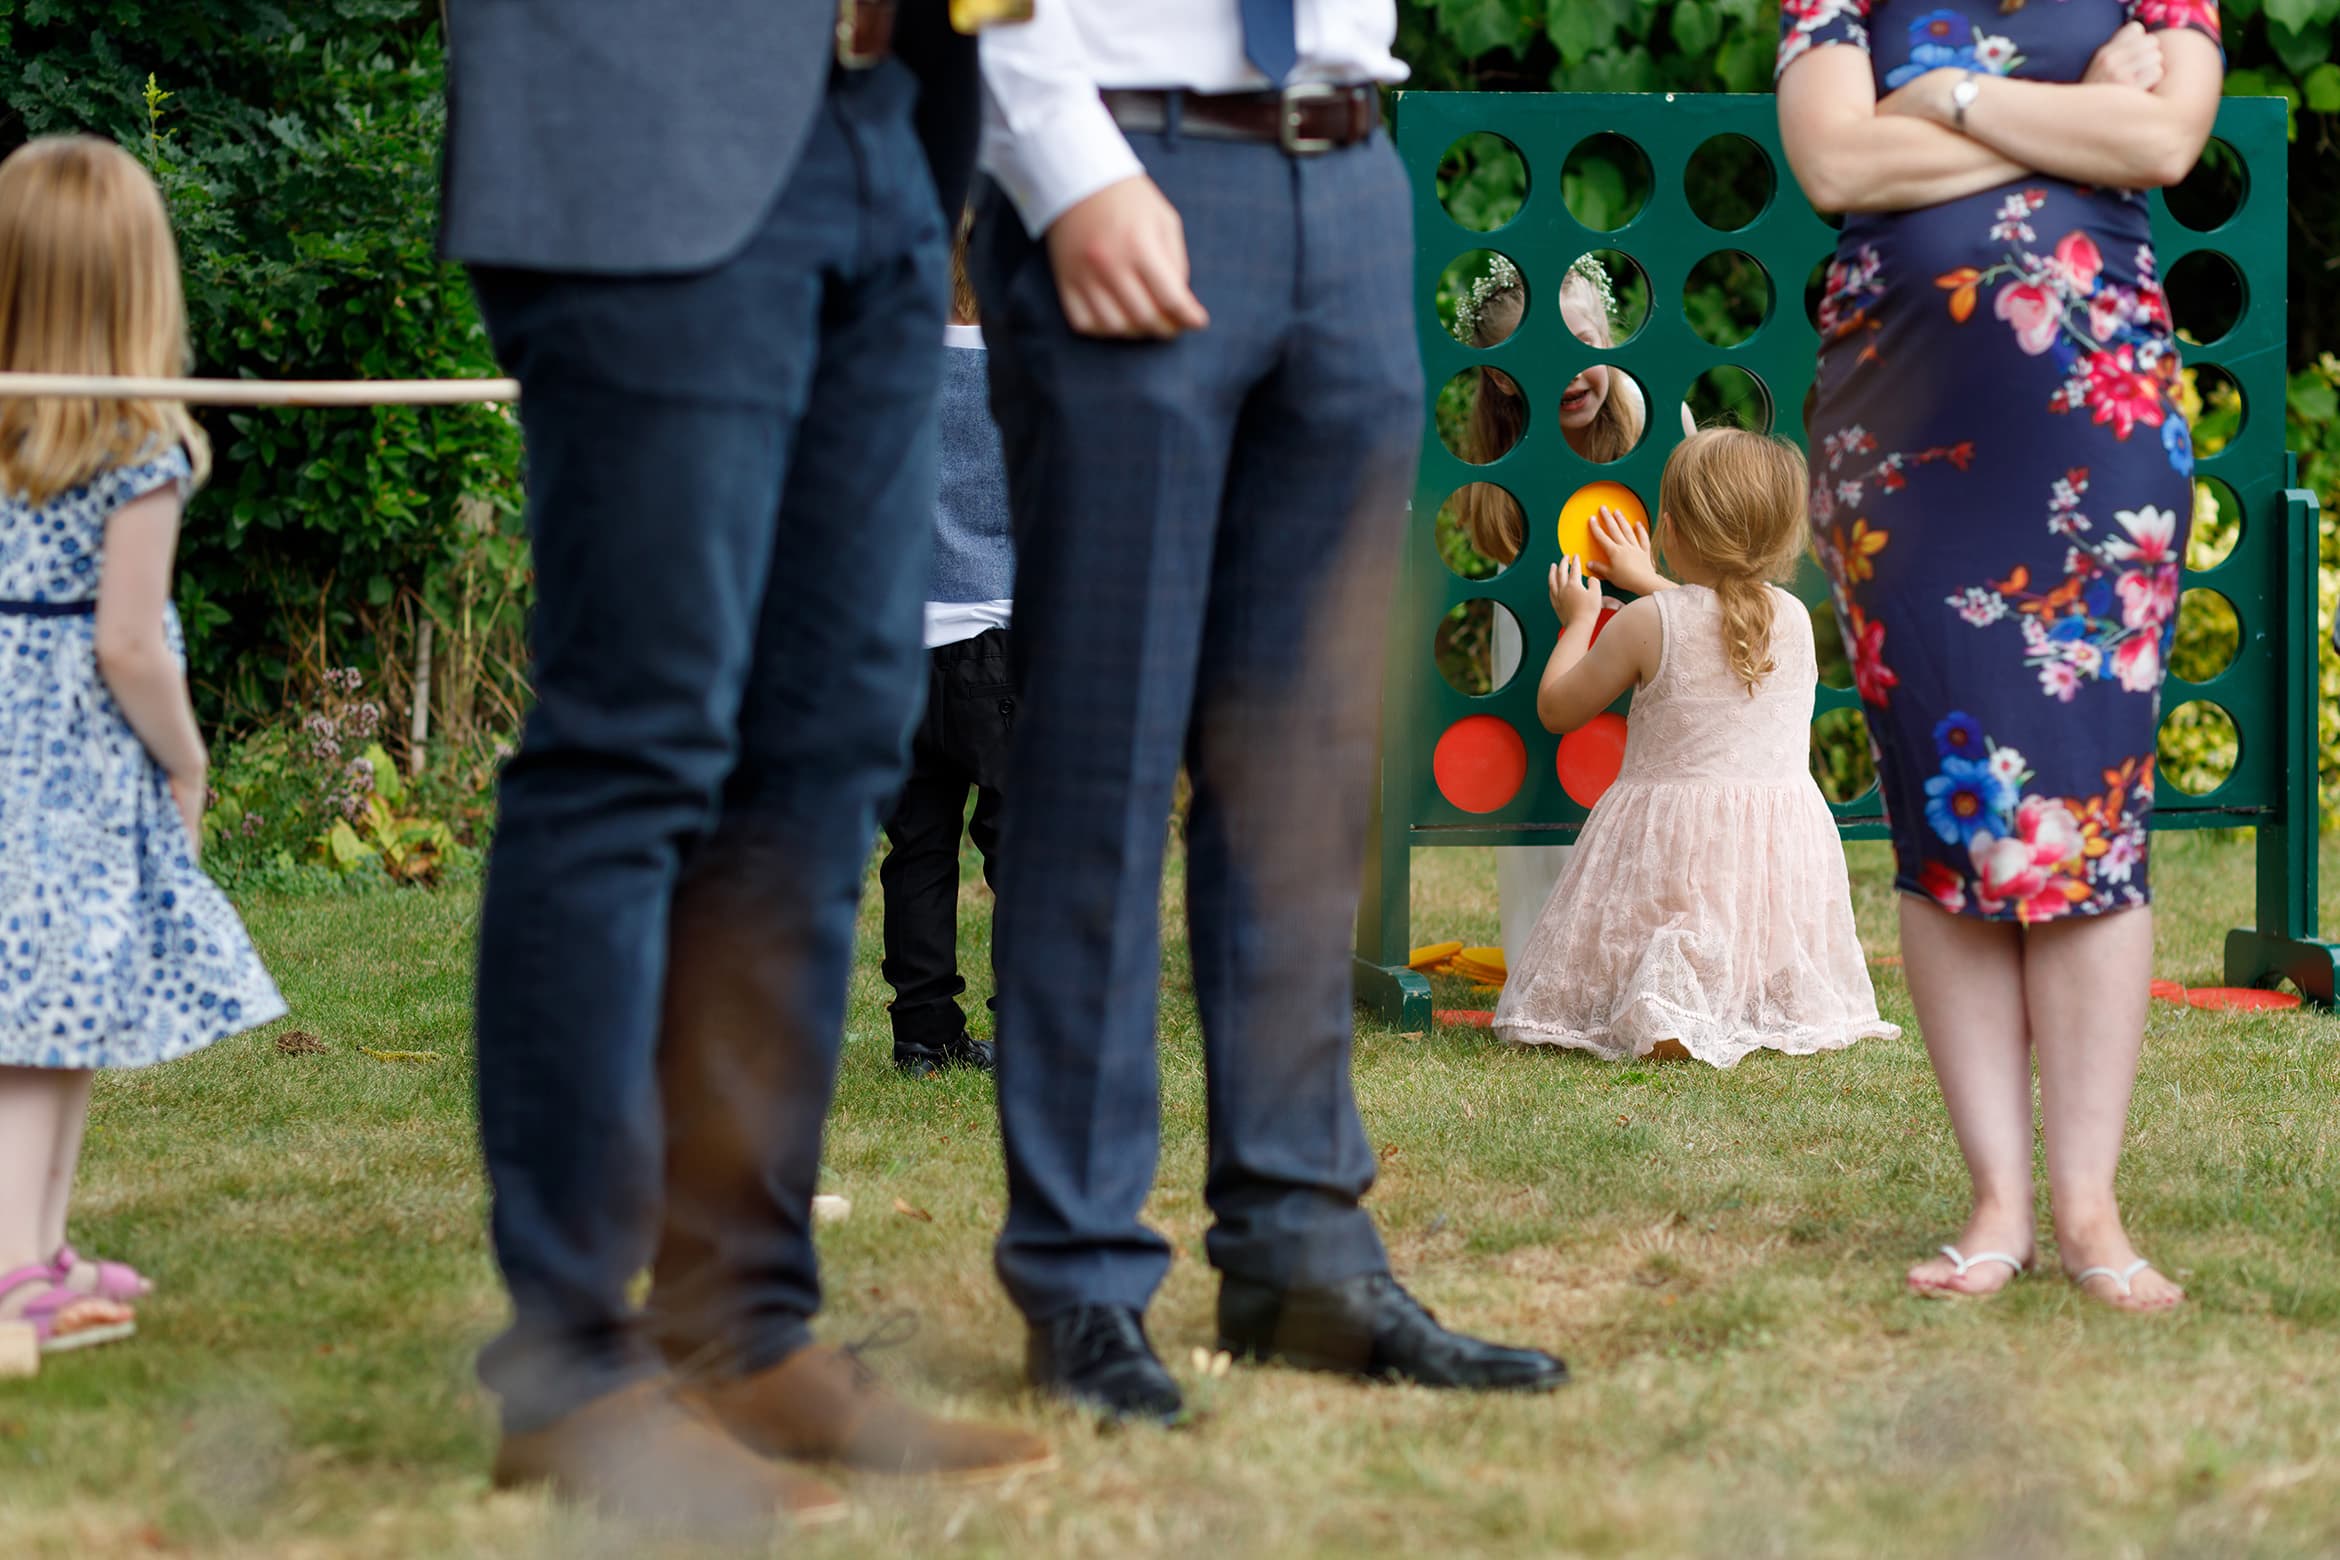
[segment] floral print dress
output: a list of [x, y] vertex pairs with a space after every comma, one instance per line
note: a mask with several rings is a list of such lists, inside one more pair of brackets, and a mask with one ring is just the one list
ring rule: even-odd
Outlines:
[[[110, 515], [135, 498], [190, 477], [186, 453], [174, 448], [140, 464], [114, 468], [38, 507], [0, 495], [0, 1066], [79, 1069], [136, 1067], [164, 1061], [282, 1016], [286, 1009], [229, 903], [201, 871], [163, 774], [122, 714], [96, 665], [94, 605]], [[166, 617], [166, 635], [176, 652], [180, 634], [175, 615]]]
[[[1959, 915], [2031, 923], [2145, 905], [2160, 684], [2174, 629], [2194, 459], [2179, 401], [2179, 366], [2142, 195], [2038, 176], [1917, 211], [1848, 215], [1820, 304], [1821, 355], [1806, 418], [1812, 453], [1811, 519], [1864, 706], [1897, 857], [1897, 886]], [[2212, 0], [2037, 0], [2008, 11], [1996, 0], [1925, 6], [1895, 0], [1783, 0], [1780, 70], [1814, 48], [1839, 43], [1867, 51], [1880, 97], [1932, 69], [1948, 67], [2048, 81], [2079, 81], [2096, 51], [2127, 21], [2218, 35]]]

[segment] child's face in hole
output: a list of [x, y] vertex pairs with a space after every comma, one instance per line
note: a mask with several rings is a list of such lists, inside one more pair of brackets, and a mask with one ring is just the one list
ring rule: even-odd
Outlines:
[[[1604, 350], [1614, 345], [1605, 312], [1591, 285], [1572, 276], [1561, 288], [1560, 307], [1565, 325], [1581, 343]], [[1559, 417], [1564, 431], [1572, 432], [1589, 428], [1602, 410], [1611, 389], [1611, 370], [1605, 366], [1593, 366], [1580, 373], [1567, 387], [1560, 400]]]

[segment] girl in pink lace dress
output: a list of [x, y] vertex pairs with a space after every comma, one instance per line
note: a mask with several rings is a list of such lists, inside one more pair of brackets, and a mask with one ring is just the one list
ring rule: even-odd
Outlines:
[[1617, 516], [1602, 517], [1615, 581], [1641, 593], [1591, 642], [1602, 596], [1572, 556], [1551, 570], [1551, 598], [1563, 628], [1538, 690], [1538, 718], [1556, 734], [1576, 729], [1634, 687], [1623, 769], [1593, 811], [1500, 999], [1493, 1027], [1507, 1042], [1578, 1047], [1609, 1058], [1683, 1054], [1722, 1068], [1761, 1048], [1804, 1054], [1900, 1033], [1880, 1018], [1853, 922], [1844, 860], [1831, 814], [1805, 766], [1817, 668], [1808, 616], [1771, 581], [1789, 576], [1806, 535], [1804, 460], [1791, 445], [1738, 429], [1708, 429], [1682, 442], [1662, 476], [1659, 537], [1682, 585], [1663, 580]]

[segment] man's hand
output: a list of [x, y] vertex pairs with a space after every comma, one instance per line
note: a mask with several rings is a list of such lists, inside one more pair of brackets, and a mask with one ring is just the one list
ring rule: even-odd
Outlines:
[[1102, 337], [1166, 339], [1208, 325], [1208, 315], [1189, 287], [1190, 272], [1180, 216], [1150, 179], [1140, 174], [1107, 186], [1065, 210], [1048, 229], [1045, 238], [1067, 322], [1079, 334]]

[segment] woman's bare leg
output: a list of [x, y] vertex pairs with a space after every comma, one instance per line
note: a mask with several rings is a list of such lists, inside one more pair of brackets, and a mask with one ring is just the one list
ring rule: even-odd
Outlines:
[[[1973, 1185], [1973, 1209], [1956, 1245], [1965, 1254], [1996, 1250], [2028, 1261], [2033, 1253], [2032, 1124], [2031, 1065], [2021, 930], [2012, 925], [1965, 919], [1906, 894], [1899, 901], [1903, 964], [1923, 1036]], [[1987, 1295], [2001, 1289], [2015, 1276], [2003, 1263], [1982, 1264], [1960, 1277], [1948, 1259], [1937, 1256], [1915, 1266], [1908, 1275], [1910, 1286], [1921, 1291]]]
[[[2063, 1265], [2072, 1274], [2098, 1265], [2122, 1270], [2139, 1255], [2125, 1233], [2116, 1200], [2115, 1181], [2141, 1049], [2149, 998], [2154, 929], [2150, 910], [2142, 908], [2097, 918], [2053, 923], [2029, 930], [2024, 949], [2026, 1001], [2039, 1062], [2043, 1131], [2053, 1216]], [[2097, 1277], [2085, 1287], [2092, 1296], [2126, 1310], [2164, 1310], [2185, 1298], [2179, 1285], [2150, 1269], [2138, 1276], [2126, 1297], [2113, 1280]]]

